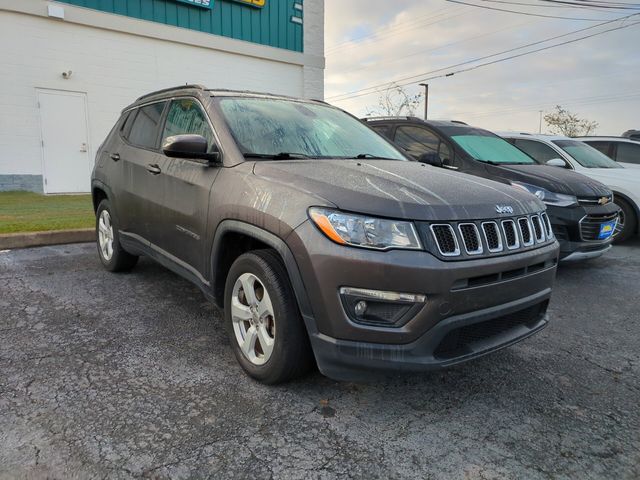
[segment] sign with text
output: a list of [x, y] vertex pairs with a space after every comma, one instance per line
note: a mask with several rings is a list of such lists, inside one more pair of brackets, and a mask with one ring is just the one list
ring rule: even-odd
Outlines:
[[197, 6], [205, 8], [212, 8], [214, 0], [177, 0], [177, 1], [191, 5]]

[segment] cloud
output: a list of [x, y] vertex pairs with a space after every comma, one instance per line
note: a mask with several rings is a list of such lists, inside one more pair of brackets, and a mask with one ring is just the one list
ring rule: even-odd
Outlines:
[[[378, 93], [346, 100], [330, 99], [334, 96], [403, 78], [419, 75], [415, 80], [426, 78], [428, 72], [594, 25], [599, 22], [547, 19], [492, 11], [440, 1], [326, 0], [325, 40], [327, 61], [325, 81], [327, 100], [359, 116], [377, 103]], [[600, 123], [599, 134], [619, 134], [630, 128], [640, 128], [640, 81], [640, 53], [636, 50], [640, 40], [640, 25], [445, 78], [430, 80], [430, 118], [456, 119], [493, 130], [538, 131], [539, 110], [549, 111], [558, 103], [582, 116]], [[534, 8], [512, 6], [513, 9], [550, 15], [599, 19], [611, 19], [631, 13], [568, 8]], [[410, 93], [417, 93], [422, 88], [415, 84], [406, 87]], [[581, 33], [585, 35], [607, 28], [600, 27]], [[563, 37], [554, 42], [561, 42], [575, 37]], [[629, 21], [640, 21], [639, 16]]]

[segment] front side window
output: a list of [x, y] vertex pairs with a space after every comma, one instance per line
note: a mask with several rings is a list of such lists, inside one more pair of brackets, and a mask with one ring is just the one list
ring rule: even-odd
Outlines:
[[550, 160], [561, 157], [553, 148], [539, 141], [523, 139], [515, 139], [514, 144], [538, 162], [538, 163], [545, 164]]
[[417, 158], [424, 154], [429, 152], [438, 153], [439, 144], [440, 142], [437, 136], [428, 130], [420, 127], [408, 126], [403, 126], [396, 129], [395, 142], [409, 152], [413, 157]]
[[552, 142], [567, 153], [581, 165], [586, 168], [622, 168], [622, 167], [605, 155], [583, 142], [574, 140], [555, 140]]
[[315, 158], [385, 158], [397, 160], [407, 160], [401, 152], [358, 120], [338, 109], [330, 106], [289, 100], [262, 98], [246, 98], [229, 97], [217, 99], [217, 104], [239, 148], [246, 157], [279, 157], [285, 153], [291, 156]]
[[454, 135], [450, 138], [473, 158], [479, 161], [495, 164], [535, 164], [536, 162], [526, 154], [505, 140], [497, 136], [484, 134], [480, 132], [473, 132], [469, 131], [459, 135]]
[[137, 113], [133, 121], [130, 132], [128, 135], [128, 141], [133, 145], [145, 148], [156, 148], [158, 133], [159, 122], [166, 102], [159, 102], [139, 108]]
[[187, 98], [183, 99], [177, 99], [172, 102], [168, 112], [163, 135], [163, 141], [168, 137], [177, 135], [188, 134], [194, 134], [203, 136], [207, 140], [210, 152], [215, 144], [213, 134], [208, 119], [197, 100]]
[[619, 162], [635, 164], [640, 164], [640, 144], [624, 143], [617, 143], [617, 151], [616, 160]]

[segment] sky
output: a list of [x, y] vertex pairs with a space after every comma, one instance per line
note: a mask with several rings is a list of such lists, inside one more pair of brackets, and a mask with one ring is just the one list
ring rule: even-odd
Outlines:
[[[602, 9], [569, 7], [539, 0], [460, 0], [467, 3], [534, 14], [575, 18], [571, 19], [547, 18], [497, 11], [438, 0], [325, 0], [325, 100], [359, 116], [363, 116], [376, 107], [380, 94], [388, 89], [390, 82], [409, 83], [405, 88], [409, 94], [418, 94], [423, 88], [418, 84], [429, 77], [444, 74], [625, 25], [638, 24], [539, 52], [445, 77], [429, 79], [429, 119], [457, 119], [493, 131], [539, 132], [541, 113], [551, 112], [555, 105], [561, 105], [582, 118], [598, 122], [597, 135], [619, 135], [629, 129], [640, 129], [640, 0], [623, 0], [637, 10]], [[495, 54], [560, 35], [564, 37], [500, 55]], [[604, 22], [632, 14], [636, 16], [599, 26]], [[418, 116], [423, 116], [424, 106], [415, 109]], [[549, 131], [542, 121], [542, 133]], [[490, 57], [480, 61], [472, 61], [480, 57]], [[461, 67], [451, 67], [468, 61]]]

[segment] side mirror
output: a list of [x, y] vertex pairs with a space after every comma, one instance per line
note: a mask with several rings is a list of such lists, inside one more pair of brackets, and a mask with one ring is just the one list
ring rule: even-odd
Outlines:
[[421, 163], [423, 163], [438, 167], [443, 167], [443, 162], [441, 158], [438, 153], [434, 152], [427, 152], [419, 156], [417, 160]]
[[163, 153], [169, 157], [202, 160], [207, 164], [212, 164], [220, 161], [220, 153], [214, 145], [214, 151], [209, 152], [209, 143], [202, 135], [187, 134], [173, 136], [167, 137], [162, 146]]
[[567, 165], [566, 161], [560, 158], [555, 158], [547, 161], [546, 164], [550, 166], [565, 168], [567, 167]]

